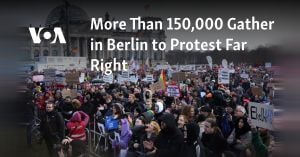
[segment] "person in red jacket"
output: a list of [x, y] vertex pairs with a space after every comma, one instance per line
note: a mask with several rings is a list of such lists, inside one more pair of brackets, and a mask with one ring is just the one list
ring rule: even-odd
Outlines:
[[86, 137], [85, 130], [87, 125], [89, 121], [89, 116], [85, 113], [81, 111], [76, 111], [78, 112], [74, 112], [73, 115], [70, 120], [67, 124], [67, 128], [69, 133], [69, 137], [74, 140], [79, 140], [86, 141]]

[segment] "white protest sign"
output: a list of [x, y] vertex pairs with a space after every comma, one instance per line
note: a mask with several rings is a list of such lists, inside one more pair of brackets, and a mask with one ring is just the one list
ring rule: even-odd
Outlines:
[[123, 79], [129, 79], [129, 72], [127, 71], [122, 71], [122, 74], [121, 75]]
[[136, 76], [132, 75], [131, 75], [129, 79], [129, 81], [133, 83], [137, 83], [138, 79]]
[[103, 80], [104, 82], [112, 84], [114, 79], [113, 78], [113, 74], [109, 74], [111, 75], [105, 75], [103, 76]]
[[180, 97], [180, 91], [178, 86], [174, 85], [169, 85], [167, 88], [167, 92], [168, 96], [173, 97]]
[[235, 69], [229, 69], [229, 73], [235, 73]]
[[154, 81], [153, 76], [154, 75], [146, 75], [146, 81], [149, 82], [153, 82]]
[[153, 69], [158, 70], [162, 70], [160, 69], [166, 70], [172, 67], [169, 66], [171, 65], [155, 65], [157, 66]]
[[249, 74], [245, 73], [241, 73], [240, 76], [241, 78], [248, 79], [249, 78]]
[[269, 62], [266, 62], [265, 64], [265, 68], [271, 68], [272, 66], [273, 65]]
[[180, 65], [180, 70], [183, 71], [195, 71], [195, 65]]
[[32, 78], [33, 81], [36, 82], [40, 82], [44, 81], [44, 75], [34, 75]]
[[248, 107], [249, 113], [248, 111], [250, 120], [251, 118], [251, 123], [255, 126], [268, 129], [271, 130], [273, 130], [273, 125], [272, 123], [274, 115], [274, 110], [273, 106], [265, 104], [250, 102], [249, 105], [249, 109]]
[[228, 68], [228, 63], [226, 59], [223, 59], [222, 61], [222, 65], [224, 68]]
[[79, 83], [83, 83], [85, 78], [85, 73], [81, 73], [80, 77], [79, 78]]
[[229, 84], [230, 77], [229, 70], [226, 68], [220, 68], [218, 74], [218, 83], [221, 84]]

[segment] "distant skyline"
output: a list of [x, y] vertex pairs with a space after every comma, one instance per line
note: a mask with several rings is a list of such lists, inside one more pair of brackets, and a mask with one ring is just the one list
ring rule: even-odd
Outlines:
[[[141, 2], [142, 1], [118, 2], [85, 1], [81, 0], [69, 0], [69, 3], [77, 6], [85, 10], [89, 17], [104, 17], [105, 12], [109, 12], [111, 19], [113, 17], [117, 20], [127, 20], [131, 17], [144, 16], [148, 16], [161, 17], [166, 24], [166, 18], [171, 17], [188, 17], [192, 19], [199, 17], [205, 18], [208, 17], [220, 17], [224, 19], [224, 25], [226, 25], [226, 18], [235, 17], [240, 20], [244, 20], [254, 15], [258, 20], [274, 20], [275, 23], [272, 31], [231, 31], [226, 29], [219, 31], [198, 31], [193, 33], [186, 31], [166, 31], [167, 42], [168, 46], [170, 38], [177, 38], [183, 41], [192, 41], [196, 38], [201, 41], [214, 41], [218, 39], [223, 40], [226, 38], [233, 38], [240, 41], [248, 41], [247, 48], [253, 49], [259, 46], [265, 46], [281, 44], [290, 40], [295, 41], [300, 40], [299, 33], [300, 24], [299, 19], [299, 11], [294, 4], [286, 3], [260, 3], [256, 2], [243, 4], [241, 3], [229, 3], [216, 4], [205, 2], [184, 1], [180, 2], [174, 1], [168, 2], [162, 2], [153, 0]], [[3, 18], [12, 17], [16, 20], [16, 26], [28, 26], [31, 24], [34, 26], [44, 25], [47, 17], [51, 10], [58, 6], [63, 4], [63, 0], [45, 1], [30, 1], [27, 3], [23, 2], [7, 5], [14, 5], [14, 11], [10, 8], [2, 6], [1, 11], [7, 14], [0, 15]]]

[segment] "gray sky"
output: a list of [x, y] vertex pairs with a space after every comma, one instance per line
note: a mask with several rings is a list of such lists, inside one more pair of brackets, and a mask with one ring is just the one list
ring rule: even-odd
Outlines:
[[[178, 1], [164, 2], [150, 0], [147, 1], [113, 2], [91, 1], [75, 0], [71, 0], [70, 3], [78, 6], [85, 10], [90, 17], [104, 17], [105, 12], [108, 11], [111, 16], [116, 18], [116, 20], [125, 20], [130, 17], [143, 16], [151, 16], [160, 17], [165, 20], [168, 17], [188, 17], [192, 19], [199, 17], [205, 18], [208, 17], [219, 17], [223, 18], [225, 27], [228, 18], [233, 17], [242, 20], [255, 16], [257, 20], [275, 20], [274, 28], [270, 31], [232, 31], [225, 29], [218, 31], [206, 31], [204, 30], [191, 33], [187, 31], [166, 31], [167, 43], [171, 37], [178, 38], [183, 41], [193, 41], [196, 37], [200, 41], [213, 41], [217, 39], [233, 38], [237, 40], [248, 42], [247, 46], [251, 49], [255, 48], [260, 45], [265, 46], [277, 44], [281, 44], [290, 40], [299, 40], [298, 29], [300, 28], [299, 13], [297, 6], [290, 3], [264, 3], [252, 2], [241, 4], [243, 3], [221, 3], [223, 4], [213, 3], [188, 1], [176, 2]], [[57, 6], [63, 3], [61, 0], [47, 1], [31, 1], [27, 3], [19, 4], [7, 4], [12, 7], [6, 7], [2, 8], [2, 12], [6, 12], [5, 16], [1, 15], [2, 17], [7, 18], [13, 16], [18, 19], [13, 22], [17, 22], [19, 26], [29, 26], [30, 23], [35, 26], [44, 25], [47, 16], [50, 11]], [[145, 10], [145, 4], [150, 6], [148, 10]]]

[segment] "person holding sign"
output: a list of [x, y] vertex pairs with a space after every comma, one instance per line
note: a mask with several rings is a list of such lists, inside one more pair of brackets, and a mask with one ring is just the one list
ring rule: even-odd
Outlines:
[[252, 152], [256, 154], [253, 154], [253, 156], [262, 157], [267, 157], [272, 153], [274, 140], [273, 139], [271, 135], [270, 135], [268, 130], [263, 128], [258, 128], [254, 125], [252, 123], [250, 118], [248, 118], [248, 122], [251, 127], [252, 137], [252, 143], [254, 151]]

